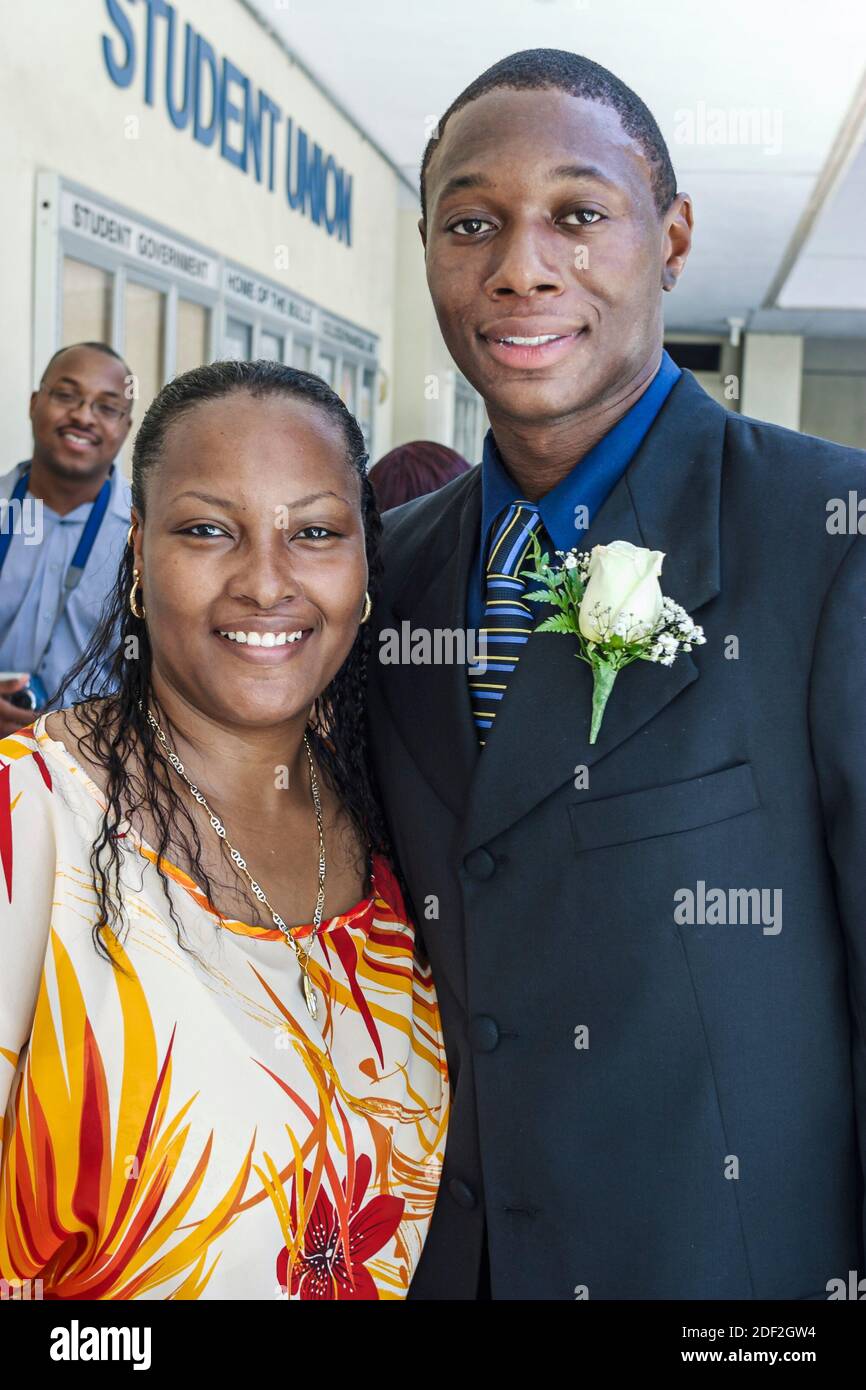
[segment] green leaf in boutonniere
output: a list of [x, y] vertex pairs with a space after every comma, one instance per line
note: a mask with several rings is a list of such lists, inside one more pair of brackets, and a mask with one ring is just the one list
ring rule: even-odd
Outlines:
[[534, 631], [550, 631], [562, 633], [569, 633], [573, 631], [569, 618], [564, 614], [556, 614], [548, 617], [538, 624]]
[[595, 744], [608, 700], [612, 691], [619, 667], [605, 660], [600, 654], [595, 654], [591, 660], [593, 675], [593, 688], [590, 739], [590, 744]]

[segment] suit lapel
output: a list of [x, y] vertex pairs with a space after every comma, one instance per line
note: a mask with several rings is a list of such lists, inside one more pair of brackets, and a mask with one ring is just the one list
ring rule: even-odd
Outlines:
[[[463, 817], [470, 784], [480, 751], [470, 705], [466, 664], [438, 663], [419, 665], [404, 662], [381, 669], [383, 689], [392, 716], [423, 775], [458, 820]], [[467, 487], [456, 491], [451, 505], [442, 515], [434, 531], [422, 543], [418, 558], [393, 602], [393, 611], [399, 625], [408, 624], [414, 633], [454, 632], [466, 636], [465, 606], [468, 582], [480, 526], [481, 506], [480, 468], [467, 475]]]
[[[574, 767], [598, 762], [651, 720], [698, 677], [698, 665], [689, 654], [680, 654], [671, 668], [638, 661], [619, 675], [595, 746], [588, 744], [592, 683], [590, 668], [575, 656], [576, 641], [560, 634], [534, 633], [524, 649], [483, 753], [472, 720], [465, 664], [391, 664], [381, 671], [384, 694], [400, 734], [429, 784], [461, 824], [460, 847], [462, 853], [498, 835], [575, 776]], [[725, 411], [707, 395], [688, 372], [683, 372], [636, 456], [599, 511], [581, 546], [583, 550], [618, 539], [665, 552], [662, 589], [693, 614], [719, 593], [719, 502]], [[392, 606], [398, 623], [409, 622], [412, 631], [465, 630], [466, 591], [480, 527], [481, 503], [480, 469], [473, 469], [428, 537], [419, 539], [420, 553]]]
[[[698, 677], [698, 666], [690, 654], [680, 654], [670, 668], [639, 660], [620, 673], [606, 711], [597, 744], [588, 744], [593, 679], [590, 668], [575, 656], [577, 640], [560, 634], [535, 632], [529, 640], [507, 690], [493, 730], [477, 764], [461, 836], [463, 853], [501, 833], [574, 776], [576, 767], [595, 764], [651, 720]], [[683, 373], [631, 465], [599, 511], [580, 548], [586, 549], [618, 539], [665, 552], [662, 589], [693, 614], [719, 593], [719, 496], [725, 413], [687, 373]]]

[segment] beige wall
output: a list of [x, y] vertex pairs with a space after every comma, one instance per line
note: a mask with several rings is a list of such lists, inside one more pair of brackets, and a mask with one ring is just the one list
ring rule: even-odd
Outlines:
[[803, 339], [799, 335], [752, 333], [745, 333], [743, 368], [743, 383], [740, 406], [741, 412], [745, 415], [796, 430], [800, 429], [800, 411], [803, 353]]
[[430, 302], [426, 279], [423, 248], [418, 229], [420, 208], [407, 192], [401, 200], [397, 223], [397, 299], [396, 336], [400, 346], [394, 364], [394, 413], [393, 432], [395, 443], [424, 439], [451, 444], [454, 408], [454, 365], [442, 339]]
[[801, 428], [804, 432], [827, 438], [840, 443], [866, 450], [866, 342], [860, 339], [805, 339], [801, 411]]
[[694, 370], [692, 374], [705, 391], [720, 404], [735, 412], [740, 409], [741, 379], [741, 347], [733, 345], [728, 338], [722, 338], [718, 335], [683, 332], [665, 334], [665, 344], [669, 346], [675, 344], [706, 344], [720, 346], [719, 371]]
[[[696, 378], [712, 397], [730, 409], [849, 446], [866, 449], [866, 341], [856, 338], [809, 338], [796, 335], [744, 334], [742, 348], [734, 348], [729, 341], [706, 334], [675, 332], [665, 341], [699, 343], [720, 342], [722, 347], [719, 373], [693, 372]], [[728, 393], [731, 380], [738, 382], [740, 400]]]
[[[380, 336], [380, 363], [391, 385], [385, 401], [377, 406], [375, 450], [382, 453], [395, 439], [395, 322], [407, 323], [406, 311], [394, 309], [404, 281], [398, 273], [400, 180], [390, 166], [236, 0], [177, 0], [178, 17], [204, 35], [220, 57], [227, 56], [290, 115], [353, 177], [353, 244], [349, 248], [288, 206], [284, 192], [285, 130], [279, 143], [274, 192], [219, 157], [218, 141], [208, 149], [170, 124], [161, 91], [153, 108], [144, 104], [142, 40], [147, 6], [123, 4], [138, 38], [139, 52], [133, 84], [124, 90], [112, 84], [102, 59], [101, 36], [108, 33], [118, 54], [122, 51], [104, 7], [93, 0], [44, 0], [16, 7], [14, 23], [4, 25], [3, 83], [0, 87], [0, 127], [5, 132], [0, 159], [3, 214], [0, 224], [4, 319], [0, 403], [6, 433], [0, 472], [29, 451], [30, 439], [26, 410], [32, 371], [35, 181], [37, 170], [49, 170], [277, 282]], [[429, 334], [433, 315], [417, 287], [415, 271], [409, 276], [412, 326], [422, 340]], [[406, 380], [410, 400], [396, 414], [411, 421], [415, 393], [412, 375]], [[288, 246], [288, 269], [278, 268], [278, 250]], [[138, 137], [128, 138], [131, 116], [138, 119]], [[412, 333], [401, 327], [401, 346], [412, 340]]]

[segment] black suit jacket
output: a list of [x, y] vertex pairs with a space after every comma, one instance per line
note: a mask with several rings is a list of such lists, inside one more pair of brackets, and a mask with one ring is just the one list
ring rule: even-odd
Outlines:
[[[454, 1096], [443, 1181], [411, 1297], [474, 1298], [486, 1216], [494, 1299], [825, 1298], [827, 1281], [863, 1269], [862, 1158], [866, 1142], [866, 931], [862, 878], [866, 854], [866, 540], [827, 531], [827, 500], [866, 494], [866, 454], [726, 412], [685, 371], [585, 539], [586, 548], [618, 538], [666, 552], [661, 587], [705, 626], [708, 642], [666, 668], [640, 661], [619, 674], [596, 746], [588, 745], [591, 677], [571, 637], [535, 632], [526, 646], [483, 754], [471, 719], [465, 666], [370, 663], [369, 704], [373, 758], [398, 853], [439, 991]], [[386, 581], [373, 620], [379, 630], [464, 628], [467, 581], [481, 518], [480, 470], [474, 469], [439, 491], [384, 516]], [[728, 925], [700, 920], [700, 884], [726, 893]], [[764, 889], [781, 904], [781, 928], [729, 890]], [[676, 921], [677, 893], [693, 892], [698, 921]]]

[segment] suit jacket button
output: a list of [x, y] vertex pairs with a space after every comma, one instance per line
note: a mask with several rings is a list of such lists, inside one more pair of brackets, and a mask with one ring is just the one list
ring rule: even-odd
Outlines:
[[485, 848], [478, 848], [466, 855], [463, 862], [465, 870], [473, 879], [484, 880], [490, 879], [496, 871], [496, 863], [494, 857]]
[[457, 1204], [464, 1209], [473, 1209], [477, 1203], [476, 1195], [472, 1188], [459, 1179], [451, 1179], [448, 1184], [449, 1193]]
[[479, 1015], [471, 1020], [470, 1027], [470, 1039], [474, 1052], [492, 1052], [498, 1045], [500, 1034], [496, 1021], [489, 1016]]

